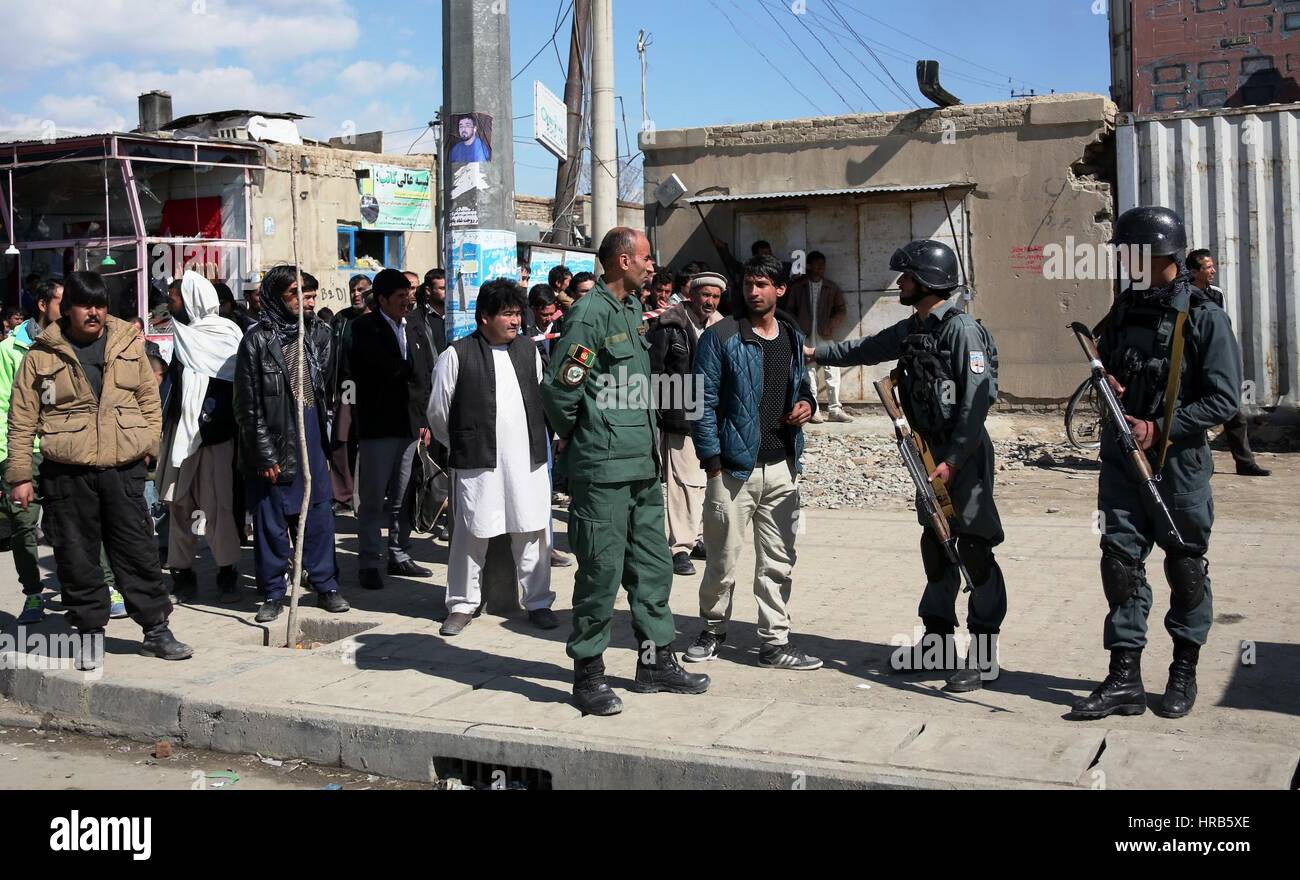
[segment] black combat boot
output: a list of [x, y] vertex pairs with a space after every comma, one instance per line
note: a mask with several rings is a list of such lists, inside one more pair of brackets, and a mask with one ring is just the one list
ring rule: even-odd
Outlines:
[[573, 692], [576, 705], [585, 714], [601, 716], [617, 715], [623, 710], [622, 702], [609, 686], [606, 680], [603, 658], [599, 656], [594, 658], [576, 659], [574, 666], [574, 685]]
[[892, 650], [890, 655], [889, 672], [904, 675], [928, 671], [943, 671], [955, 668], [956, 651], [953, 636], [954, 628], [952, 624], [939, 618], [927, 617], [923, 619], [924, 633], [920, 641], [909, 647], [899, 647]]
[[964, 662], [960, 662], [957, 669], [948, 679], [943, 690], [952, 693], [962, 693], [980, 689], [987, 682], [996, 681], [1000, 672], [997, 660], [997, 633], [984, 633], [972, 632], [967, 654]]
[[635, 678], [631, 688], [634, 692], [647, 693], [667, 692], [685, 694], [698, 694], [706, 692], [710, 684], [709, 675], [688, 673], [679, 663], [670, 645], [654, 648], [653, 663], [647, 664], [643, 662], [643, 658], [639, 653]]
[[1199, 645], [1185, 640], [1174, 638], [1173, 660], [1169, 668], [1169, 678], [1158, 714], [1166, 718], [1181, 718], [1187, 715], [1194, 705], [1197, 694], [1196, 669], [1199, 657]]
[[1089, 720], [1103, 718], [1112, 714], [1129, 715], [1142, 715], [1146, 710], [1146, 695], [1142, 685], [1140, 663], [1142, 649], [1112, 649], [1109, 673], [1102, 683], [1088, 696], [1075, 702], [1072, 708], [1072, 718]]
[[145, 628], [143, 640], [140, 647], [140, 654], [147, 656], [158, 657], [167, 660], [182, 660], [191, 657], [193, 653], [193, 649], [175, 638], [166, 621]]

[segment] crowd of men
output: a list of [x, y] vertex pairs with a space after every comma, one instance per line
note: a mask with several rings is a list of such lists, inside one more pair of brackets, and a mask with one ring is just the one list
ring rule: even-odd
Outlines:
[[[527, 620], [541, 630], [557, 628], [550, 568], [574, 562], [554, 548], [553, 506], [568, 503], [568, 545], [577, 558], [571, 633], [575, 702], [585, 713], [610, 716], [622, 708], [604, 673], [615, 598], [625, 588], [638, 645], [634, 691], [703, 694], [711, 680], [680, 665], [669, 601], [674, 575], [691, 575], [702, 560], [698, 633], [680, 654], [690, 664], [723, 656], [742, 549], [753, 541], [760, 667], [813, 671], [823, 663], [798, 647], [791, 611], [805, 423], [851, 420], [839, 398], [839, 368], [895, 361], [902, 409], [924, 445], [929, 480], [947, 490], [955, 551], [942, 545], [919, 511], [923, 639], [892, 664], [901, 674], [928, 667], [927, 650], [936, 646], [952, 692], [972, 691], [997, 678], [996, 647], [1009, 593], [993, 551], [1005, 538], [994, 500], [994, 449], [983, 423], [997, 396], [997, 350], [991, 331], [959, 308], [960, 260], [949, 246], [931, 239], [901, 244], [891, 260], [910, 317], [870, 337], [843, 341], [846, 299], [816, 250], [797, 279], [762, 241], [742, 265], [718, 243], [724, 271], [693, 263], [677, 274], [655, 267], [645, 234], [617, 227], [599, 245], [600, 275], [556, 267], [536, 286], [522, 260], [518, 279], [495, 279], [477, 291], [473, 332], [448, 342], [445, 274], [385, 270], [349, 279], [350, 305], [335, 315], [317, 314], [318, 279], [290, 265], [271, 268], [244, 304], [194, 271], [172, 280], [155, 317], [171, 322], [174, 349], [168, 363], [137, 325], [109, 316], [105, 281], [94, 272], [75, 272], [60, 281], [36, 279], [0, 349], [0, 449], [15, 564], [26, 597], [17, 622], [34, 626], [46, 613], [36, 549], [40, 529], [51, 543], [67, 621], [84, 637], [101, 637], [109, 617], [131, 617], [144, 629], [141, 652], [173, 660], [192, 655], [167, 626], [172, 604], [197, 601], [197, 538], [202, 536], [216, 565], [215, 592], [221, 602], [241, 602], [240, 546], [251, 539], [261, 624], [280, 616], [299, 534], [305, 579], [325, 611], [346, 612], [335, 547], [335, 514], [354, 512], [359, 543], [356, 587], [380, 591], [389, 577], [425, 579], [433, 573], [415, 560], [414, 531], [450, 538], [443, 637], [456, 638], [479, 614], [489, 541], [508, 535]], [[1099, 346], [1141, 448], [1159, 455], [1186, 543], [1165, 547], [1175, 654], [1161, 712], [1179, 718], [1195, 701], [1195, 665], [1212, 618], [1205, 553], [1212, 519], [1205, 431], [1227, 422], [1240, 474], [1267, 475], [1252, 459], [1239, 406], [1240, 360], [1208, 250], [1186, 251], [1181, 220], [1163, 208], [1119, 218], [1116, 242], [1155, 249], [1153, 292], [1126, 291], [1098, 330]], [[1139, 665], [1152, 598], [1143, 563], [1159, 538], [1109, 430], [1104, 436], [1099, 504], [1108, 524], [1101, 544], [1111, 674], [1074, 709], [1082, 719], [1145, 710]], [[1176, 317], [1192, 341], [1175, 399], [1128, 366], [1171, 358], [1159, 329]], [[962, 580], [968, 581], [966, 658], [952, 650]], [[92, 669], [103, 659], [86, 649], [78, 663]], [[638, 404], [637, 386], [661, 389]]]

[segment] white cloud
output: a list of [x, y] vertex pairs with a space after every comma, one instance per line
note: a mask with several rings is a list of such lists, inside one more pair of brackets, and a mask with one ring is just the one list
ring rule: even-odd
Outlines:
[[219, 53], [235, 52], [278, 59], [328, 51], [347, 50], [356, 44], [361, 30], [345, 0], [58, 0], [58, 7], [9, 17], [6, 36], [9, 45], [31, 47], [33, 51], [0, 53], [0, 67], [52, 67], [106, 55], [212, 59]]
[[34, 140], [80, 134], [120, 131], [134, 127], [116, 108], [105, 103], [99, 96], [85, 95], [45, 95], [36, 102], [28, 113], [13, 114], [0, 118], [0, 131], [4, 140]]
[[338, 81], [347, 90], [354, 93], [372, 93], [377, 89], [391, 88], [419, 82], [424, 75], [416, 68], [403, 62], [394, 62], [387, 65], [373, 61], [358, 61], [350, 65], [338, 74]]
[[177, 117], [194, 113], [231, 109], [251, 109], [268, 111], [297, 112], [300, 98], [291, 87], [260, 81], [252, 70], [240, 67], [213, 67], [170, 71], [125, 69], [115, 64], [103, 64], [94, 69], [92, 77], [96, 89], [114, 104], [135, 110], [137, 97], [144, 92], [159, 89], [170, 92], [173, 99], [173, 112]]

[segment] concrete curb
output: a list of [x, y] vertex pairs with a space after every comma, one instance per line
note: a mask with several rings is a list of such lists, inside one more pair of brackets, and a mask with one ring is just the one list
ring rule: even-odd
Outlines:
[[[0, 693], [13, 702], [0, 712], [38, 713], [43, 726], [150, 742], [165, 737], [184, 747], [230, 753], [257, 753], [422, 782], [502, 768], [537, 779], [546, 774], [553, 789], [855, 789], [1090, 788], [1106, 778], [1102, 744], [1110, 730], [1094, 727], [1098, 757], [1075, 779], [1065, 782], [977, 772], [947, 772], [916, 766], [868, 764], [726, 747], [668, 746], [485, 723], [471, 723], [388, 714], [228, 699], [216, 702], [191, 685], [148, 687], [139, 684], [81, 680], [71, 671], [5, 667], [0, 670]], [[1267, 756], [1268, 769], [1240, 779], [1243, 787], [1290, 788], [1295, 774], [1296, 754], [1288, 761], [1281, 746]], [[1222, 755], [1234, 745], [1206, 740], [1203, 747]], [[1134, 736], [1120, 731], [1131, 763]], [[1038, 726], [1014, 724], [1024, 736], [1034, 737]]]

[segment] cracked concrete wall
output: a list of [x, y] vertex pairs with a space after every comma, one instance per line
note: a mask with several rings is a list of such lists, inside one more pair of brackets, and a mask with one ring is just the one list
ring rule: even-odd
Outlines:
[[[1115, 105], [1100, 95], [1070, 94], [920, 111], [770, 122], [653, 132], [653, 142], [644, 136], [648, 206], [656, 182], [677, 173], [692, 195], [778, 193], [888, 185], [955, 184], [963, 188], [949, 190], [949, 201], [965, 200], [967, 259], [976, 296], [969, 309], [993, 331], [1000, 350], [1000, 385], [1004, 399], [1013, 402], [1064, 401], [1085, 375], [1077, 344], [1065, 329], [1069, 320], [1096, 322], [1107, 312], [1114, 293], [1111, 278], [1049, 278], [1044, 275], [1044, 248], [1051, 246], [1074, 253], [1103, 244], [1111, 236]], [[909, 205], [914, 216], [936, 193], [810, 196], [702, 205], [710, 229], [739, 255], [748, 255], [751, 232], [767, 219], [806, 215], [806, 247], [828, 253], [828, 275], [843, 286], [849, 298], [849, 321], [836, 336], [844, 339], [871, 332], [907, 314], [893, 291], [876, 280], [897, 241], [874, 241], [872, 223]], [[694, 206], [681, 199], [670, 209], [647, 207], [646, 223], [655, 228], [661, 260], [676, 269], [693, 260], [719, 262]], [[874, 402], [869, 373], [846, 375], [846, 400]]]

